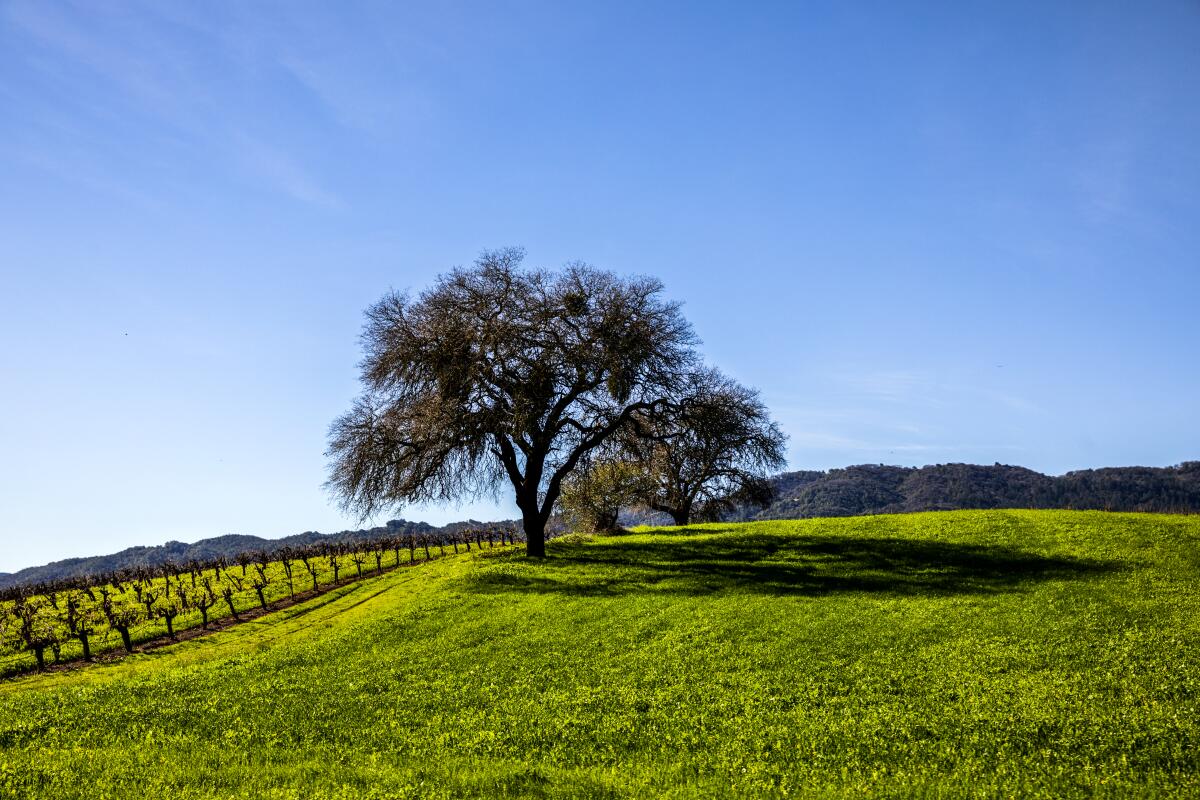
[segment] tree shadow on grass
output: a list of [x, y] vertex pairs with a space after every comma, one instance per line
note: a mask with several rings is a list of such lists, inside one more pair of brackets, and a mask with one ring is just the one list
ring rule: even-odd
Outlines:
[[541, 562], [520, 558], [497, 570], [482, 570], [465, 578], [473, 591], [492, 593], [535, 593], [577, 596], [615, 596], [640, 593], [695, 595], [732, 590], [774, 595], [819, 596], [837, 593], [862, 593], [886, 595], [939, 595], [984, 594], [1022, 590], [1040, 581], [1082, 579], [1116, 572], [1127, 568], [1122, 561], [1044, 555], [1005, 546], [964, 544], [908, 539], [827, 535], [804, 536], [755, 534], [720, 528], [685, 529], [666, 531], [652, 539], [601, 538], [591, 542], [557, 542], [551, 551], [551, 557]]

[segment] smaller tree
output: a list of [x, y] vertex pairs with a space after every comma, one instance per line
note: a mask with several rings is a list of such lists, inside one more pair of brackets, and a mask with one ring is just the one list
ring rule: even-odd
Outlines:
[[705, 519], [717, 519], [740, 504], [767, 505], [773, 496], [766, 472], [785, 466], [784, 447], [787, 438], [771, 418], [757, 391], [741, 385], [711, 367], [696, 373], [687, 396], [678, 404], [653, 415], [647, 413], [636, 418], [624, 437], [625, 448], [647, 471], [652, 489], [643, 497], [650, 508], [669, 514], [677, 525], [686, 525], [697, 512]]
[[642, 467], [635, 462], [613, 458], [598, 460], [568, 477], [564, 482], [561, 500], [561, 509], [574, 527], [600, 533], [617, 531], [620, 508], [635, 504], [654, 490], [650, 477]]

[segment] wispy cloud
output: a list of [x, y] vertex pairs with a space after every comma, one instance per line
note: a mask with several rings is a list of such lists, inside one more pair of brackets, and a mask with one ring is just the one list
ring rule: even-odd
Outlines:
[[[34, 132], [6, 144], [28, 150], [21, 158], [71, 180], [71, 163], [48, 154], [86, 151], [87, 181], [95, 189], [130, 182], [122, 163], [160, 157], [176, 163], [184, 151], [197, 159], [211, 158], [217, 173], [235, 171], [299, 202], [327, 209], [343, 209], [345, 201], [326, 187], [295, 149], [266, 133], [280, 124], [251, 102], [240, 110], [228, 100], [254, 90], [262, 76], [244, 52], [232, 52], [230, 43], [238, 41], [213, 24], [188, 29], [204, 42], [203, 48], [177, 35], [181, 21], [164, 17], [150, 8], [73, 6], [21, 1], [2, 6], [2, 19], [31, 46], [30, 68], [38, 70], [58, 92], [53, 103], [26, 90], [24, 102], [39, 111], [36, 118], [44, 129], [47, 120], [61, 120], [49, 145], [33, 146]], [[89, 89], [80, 91], [81, 77]]]
[[[119, 25], [114, 25], [104, 11], [93, 8], [74, 9], [67, 13], [61, 5], [18, 1], [5, 7], [4, 13], [7, 20], [30, 39], [57, 56], [85, 67], [117, 91], [107, 93], [107, 99], [138, 107], [142, 111], [176, 123], [186, 122], [190, 106], [203, 95], [200, 82], [188, 73], [186, 65], [144, 20], [131, 16], [121, 16]], [[52, 69], [53, 62], [40, 62], [44, 68]], [[83, 23], [84, 18], [94, 23], [90, 26]]]
[[429, 116], [429, 99], [399, 81], [387, 91], [373, 85], [362, 76], [377, 73], [379, 69], [369, 70], [349, 67], [326, 58], [290, 54], [280, 58], [278, 64], [310, 93], [336, 122], [345, 128], [378, 137], [394, 132], [403, 125], [410, 125]]
[[[1040, 407], [1028, 398], [995, 388], [995, 381], [988, 379], [973, 383], [945, 381], [928, 372], [913, 370], [869, 370], [860, 372], [845, 372], [832, 376], [834, 386], [847, 396], [871, 401], [871, 405], [879, 402], [927, 409], [942, 408], [969, 403], [998, 405], [1023, 413], [1039, 413]], [[1002, 369], [998, 364], [995, 369]]]
[[296, 200], [329, 209], [343, 209], [346, 204], [339, 196], [323, 188], [313, 175], [283, 149], [271, 143], [263, 141], [244, 133], [235, 135], [235, 148], [244, 168], [260, 177]]

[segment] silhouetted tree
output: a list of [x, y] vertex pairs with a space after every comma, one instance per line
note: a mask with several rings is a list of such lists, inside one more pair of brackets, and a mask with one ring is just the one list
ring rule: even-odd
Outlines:
[[784, 448], [786, 438], [769, 415], [757, 392], [741, 385], [710, 367], [696, 373], [689, 394], [678, 406], [656, 415], [641, 414], [622, 437], [630, 453], [645, 467], [652, 482], [644, 499], [649, 508], [670, 514], [676, 524], [685, 525], [697, 511], [710, 520], [740, 504], [767, 506], [772, 498], [767, 472], [785, 465]]
[[662, 283], [650, 278], [625, 279], [581, 264], [557, 272], [520, 269], [521, 249], [485, 252], [470, 269], [454, 269], [414, 301], [402, 294], [389, 294], [367, 311], [361, 377], [365, 390], [350, 410], [330, 427], [331, 474], [327, 485], [345, 508], [365, 516], [402, 503], [458, 500], [461, 496], [495, 493], [506, 479], [516, 495], [531, 556], [544, 556], [545, 528], [566, 477], [584, 457], [628, 423], [633, 414], [658, 407], [678, 392], [694, 360], [695, 337], [676, 304], [661, 300]]

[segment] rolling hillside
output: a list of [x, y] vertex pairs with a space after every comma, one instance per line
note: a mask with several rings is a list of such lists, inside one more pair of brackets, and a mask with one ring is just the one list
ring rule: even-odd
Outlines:
[[784, 797], [889, 796], [1194, 797], [1200, 790], [1200, 518], [1091, 512], [990, 511], [724, 524], [555, 541], [544, 564], [509, 549], [462, 554], [342, 586], [320, 597], [211, 635], [103, 665], [0, 682], [0, 797]]

